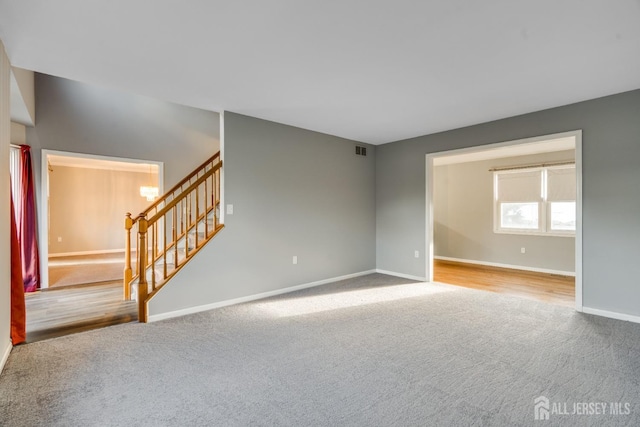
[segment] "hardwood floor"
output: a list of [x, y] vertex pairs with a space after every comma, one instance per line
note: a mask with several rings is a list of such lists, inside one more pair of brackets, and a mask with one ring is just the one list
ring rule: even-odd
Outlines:
[[527, 298], [554, 304], [566, 306], [575, 306], [575, 278], [564, 276], [485, 266], [438, 260], [434, 260], [434, 280], [439, 282]]
[[137, 306], [135, 301], [122, 301], [122, 280], [109, 282], [47, 289], [25, 295], [27, 319], [27, 343], [74, 333], [137, 320]]
[[112, 281], [118, 280], [123, 278], [124, 262], [125, 255], [123, 251], [117, 253], [109, 253], [74, 256], [52, 257], [48, 258], [49, 282], [49, 287], [55, 287]]

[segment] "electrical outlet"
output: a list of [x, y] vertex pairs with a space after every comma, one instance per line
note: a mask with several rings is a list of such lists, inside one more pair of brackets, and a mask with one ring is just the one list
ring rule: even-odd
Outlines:
[[60, 236], [57, 237], [57, 242], [62, 242], [62, 237]]
[[234, 207], [233, 209], [233, 204], [227, 204], [226, 210], [226, 214], [228, 215], [232, 215], [233, 213]]
[[419, 251], [417, 250], [415, 251], [414, 252], [414, 256], [415, 258], [419, 258], [420, 254], [419, 256]]
[[521, 247], [521, 254], [525, 254], [526, 253], [526, 249], [525, 247]]
[[292, 263], [295, 265], [297, 265], [298, 261], [298, 257], [297, 256], [293, 256]]

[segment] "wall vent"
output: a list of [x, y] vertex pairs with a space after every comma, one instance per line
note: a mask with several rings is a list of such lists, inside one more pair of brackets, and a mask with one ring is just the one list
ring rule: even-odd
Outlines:
[[355, 153], [356, 155], [365, 156], [367, 155], [367, 148], [363, 146], [355, 146]]

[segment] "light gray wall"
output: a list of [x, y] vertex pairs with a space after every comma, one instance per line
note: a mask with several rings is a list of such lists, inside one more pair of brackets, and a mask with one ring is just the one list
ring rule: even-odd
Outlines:
[[[573, 150], [496, 159], [439, 166], [434, 168], [434, 255], [439, 256], [569, 272], [575, 272], [575, 237], [536, 236], [519, 234], [502, 234], [494, 232], [493, 215], [493, 173], [488, 170], [495, 167], [531, 164], [564, 160], [574, 160], [575, 154]], [[526, 248], [526, 254], [521, 253], [522, 246]]]
[[37, 73], [35, 79], [37, 121], [35, 128], [27, 128], [27, 143], [32, 146], [38, 181], [40, 176], [40, 149], [46, 149], [98, 155], [164, 162], [164, 188], [168, 189], [205, 160], [219, 150], [219, 117], [217, 113], [169, 103], [150, 98]]
[[583, 133], [583, 304], [587, 307], [640, 316], [640, 287], [637, 282], [640, 275], [640, 184], [640, 166], [640, 90], [621, 94], [478, 125], [378, 146], [376, 152], [377, 268], [413, 275], [424, 275], [425, 258], [413, 259], [413, 250], [425, 248], [425, 154], [580, 129]]
[[[353, 141], [231, 113], [225, 113], [225, 132], [224, 163], [226, 204], [234, 204], [234, 214], [226, 217], [225, 228], [149, 303], [151, 315], [227, 300], [368, 270], [375, 269], [375, 148], [369, 145], [367, 157], [355, 156]], [[298, 265], [291, 264], [293, 255], [298, 255]]]

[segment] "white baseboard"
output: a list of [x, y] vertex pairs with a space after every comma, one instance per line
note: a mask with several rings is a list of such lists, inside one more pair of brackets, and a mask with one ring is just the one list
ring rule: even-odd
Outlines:
[[376, 269], [375, 272], [378, 273], [403, 278], [412, 280], [421, 281], [423, 282], [427, 280], [426, 277], [424, 277], [409, 275], [401, 273], [384, 270], [380, 269]]
[[9, 356], [12, 349], [12, 345], [11, 342], [8, 342], [7, 346], [2, 355], [0, 358], [0, 375], [7, 361]]
[[540, 268], [516, 265], [499, 263], [481, 261], [439, 256], [434, 256], [434, 259], [448, 261], [479, 265], [519, 270], [543, 273], [558, 275], [575, 277], [575, 272]]
[[[49, 258], [63, 257], [68, 256], [96, 255], [97, 254], [107, 254], [114, 253], [125, 252], [124, 248], [120, 249], [109, 249], [105, 250], [85, 251], [74, 252], [56, 253], [49, 253]], [[136, 252], [133, 249], [132, 252]]]
[[640, 316], [633, 315], [621, 313], [613, 312], [605, 310], [591, 308], [584, 305], [582, 311], [587, 314], [590, 314], [604, 317], [636, 323], [640, 323]]
[[228, 306], [266, 298], [296, 291], [340, 281], [375, 273], [377, 270], [369, 270], [360, 272], [332, 278], [322, 280], [266, 292], [247, 296], [218, 302], [178, 310], [169, 312], [151, 315], [148, 316], [148, 322], [153, 322], [171, 318], [178, 317]]

